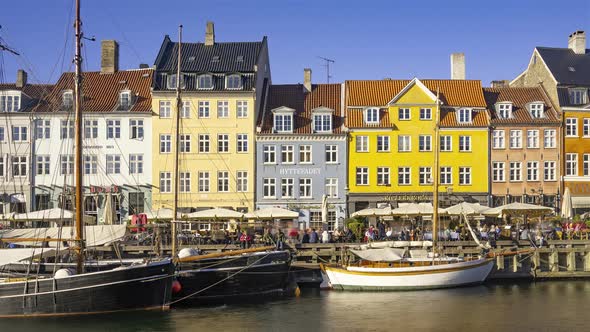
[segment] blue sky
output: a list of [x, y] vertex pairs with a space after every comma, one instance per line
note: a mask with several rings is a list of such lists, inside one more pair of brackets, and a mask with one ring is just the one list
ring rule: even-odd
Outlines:
[[[84, 48], [85, 70], [98, 70], [100, 62], [100, 39], [117, 39], [120, 43], [120, 68], [136, 68], [140, 62], [152, 65], [163, 38], [167, 33], [176, 41], [178, 24], [184, 24], [184, 42], [203, 41], [206, 20], [214, 20], [217, 41], [245, 41], [260, 40], [265, 34], [269, 39], [273, 83], [295, 83], [303, 81], [303, 67], [312, 67], [314, 83], [326, 82], [325, 66], [318, 56], [335, 59], [332, 81], [340, 82], [346, 79], [418, 78], [448, 78], [450, 74], [450, 52], [462, 52], [466, 54], [467, 79], [481, 79], [484, 85], [495, 79], [511, 79], [523, 71], [534, 46], [567, 47], [567, 35], [578, 29], [590, 31], [590, 0], [552, 1], [541, 0], [447, 1], [416, 0], [412, 1], [302, 1], [280, 0], [263, 1], [139, 0], [82, 0], [83, 25], [86, 36], [96, 36], [97, 42], [86, 42]], [[17, 68], [25, 68], [34, 82], [54, 82], [62, 71], [71, 70], [73, 32], [71, 27], [73, 0], [6, 0], [0, 13], [0, 37], [23, 55], [17, 58], [4, 52], [2, 57], [3, 81], [13, 81]]]

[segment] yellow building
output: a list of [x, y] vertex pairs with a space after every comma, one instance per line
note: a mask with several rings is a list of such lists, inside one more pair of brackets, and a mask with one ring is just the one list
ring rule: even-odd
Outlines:
[[174, 178], [176, 92], [176, 63], [178, 43], [172, 42], [166, 35], [155, 63], [156, 73], [152, 95], [154, 114], [152, 123], [153, 143], [153, 171], [154, 186], [152, 195], [153, 209], [172, 208], [175, 179], [179, 185], [179, 208], [185, 212], [215, 207], [222, 207], [245, 211], [254, 210], [255, 174], [255, 128], [262, 95], [270, 81], [270, 74], [266, 36], [261, 42], [246, 42], [220, 43], [215, 41], [212, 22], [208, 24], [204, 43], [182, 43], [181, 77], [182, 91], [182, 100], [179, 148], [179, 178]]
[[435, 144], [435, 121], [439, 102], [440, 130], [440, 174], [441, 208], [462, 201], [488, 203], [488, 135], [489, 119], [480, 81], [466, 80], [413, 80], [346, 81], [346, 126], [349, 130], [349, 156], [348, 169], [349, 211], [389, 204], [393, 206], [406, 202], [432, 202], [433, 182], [432, 184]]

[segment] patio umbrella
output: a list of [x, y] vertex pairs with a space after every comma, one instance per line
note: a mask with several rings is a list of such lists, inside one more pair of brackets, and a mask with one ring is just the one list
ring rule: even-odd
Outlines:
[[[413, 216], [432, 215], [434, 210], [432, 204], [428, 203], [408, 203], [390, 211], [390, 215], [395, 216]], [[439, 208], [439, 213], [443, 213], [443, 210]]]
[[112, 198], [111, 193], [108, 193], [106, 197], [103, 214], [103, 218], [102, 222], [108, 225], [112, 225], [114, 220], [113, 215], [112, 202]]
[[[12, 220], [17, 221], [51, 221], [56, 222], [64, 220], [72, 220], [74, 215], [72, 211], [60, 209], [61, 208], [53, 208], [49, 209], [24, 213], [14, 215]], [[92, 223], [96, 220], [93, 216], [84, 215], [84, 222], [88, 224]]]
[[298, 218], [300, 213], [282, 208], [272, 207], [269, 208], [265, 208], [254, 211], [250, 213], [246, 213], [243, 218], [254, 219], [281, 219]]
[[488, 216], [493, 216], [500, 217], [505, 215], [510, 216], [518, 216], [516, 217], [525, 216], [536, 217], [545, 215], [553, 212], [553, 208], [538, 205], [528, 204], [515, 202], [486, 210], [481, 214]]
[[363, 209], [355, 212], [350, 216], [354, 217], [358, 217], [357, 216], [361, 217], [382, 216], [387, 216], [391, 215], [391, 211], [392, 211], [390, 207], [385, 207], [387, 208], [371, 208]]
[[478, 203], [473, 203], [461, 202], [461, 203], [454, 205], [443, 210], [445, 214], [454, 216], [463, 215], [473, 216], [474, 215], [481, 215], [485, 211], [489, 209], [489, 207], [481, 205]]
[[[149, 211], [145, 212], [146, 215], [148, 219], [170, 220], [172, 219], [173, 213], [172, 209], [166, 208], [161, 208], [161, 209]], [[175, 219], [181, 219], [182, 217], [182, 213], [177, 213], [177, 218]], [[133, 216], [129, 216], [130, 218]]]
[[573, 217], [573, 207], [571, 193], [569, 188], [566, 188], [564, 192], [562, 205], [561, 210], [561, 217], [565, 218], [570, 219]]
[[324, 194], [322, 197], [321, 213], [322, 215], [322, 223], [327, 224], [328, 220], [327, 221], [328, 209], [327, 195]]
[[188, 219], [204, 220], [217, 219], [240, 219], [244, 217], [244, 213], [228, 209], [220, 208], [214, 208], [212, 209], [204, 210], [196, 212], [190, 213], [187, 216]]

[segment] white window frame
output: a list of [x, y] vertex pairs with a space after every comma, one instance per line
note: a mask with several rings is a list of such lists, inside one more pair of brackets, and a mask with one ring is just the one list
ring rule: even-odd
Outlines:
[[313, 160], [312, 145], [306, 145], [299, 145], [299, 163], [302, 164], [312, 164]]
[[399, 135], [398, 138], [398, 152], [411, 152], [412, 150], [411, 136], [407, 135]]
[[556, 161], [544, 161], [544, 181], [556, 181], [557, 177], [556, 166]]
[[144, 120], [142, 119], [131, 119], [129, 120], [130, 128], [130, 139], [143, 140], [144, 138]]
[[191, 173], [189, 172], [179, 172], [179, 192], [186, 193], [192, 192], [191, 191]]
[[238, 133], [240, 134], [236, 134], [236, 152], [239, 153], [248, 153], [249, 151], [249, 141], [248, 134], [242, 133]]
[[121, 174], [121, 155], [115, 154], [107, 154], [106, 157], [106, 166], [105, 168], [106, 174]]
[[522, 162], [518, 161], [517, 162], [511, 161], [510, 164], [510, 176], [509, 181], [512, 182], [522, 182]]
[[217, 103], [217, 117], [220, 118], [229, 118], [229, 101], [225, 100], [218, 100]]
[[199, 134], [198, 138], [199, 142], [199, 153], [210, 153], [211, 145], [210, 138], [210, 134]]
[[370, 108], [366, 108], [364, 111], [364, 120], [366, 124], [378, 124], [379, 122], [380, 112], [379, 108], [371, 107]]
[[[50, 155], [37, 155], [36, 158], [36, 175], [49, 175], [50, 173], [50, 169], [51, 165], [50, 160]], [[4, 174], [0, 174], [1, 177]]]
[[191, 135], [189, 134], [181, 134], [179, 135], [180, 149], [179, 153], [191, 153]]
[[160, 172], [159, 180], [160, 188], [160, 192], [163, 193], [171, 193], [172, 183], [171, 176], [171, 172]]
[[98, 173], [98, 156], [96, 155], [84, 155], [84, 173], [85, 175], [96, 174]]
[[557, 131], [554, 129], [545, 129], [544, 132], [544, 148], [556, 148], [556, 135]]
[[248, 190], [248, 172], [246, 171], [237, 171], [236, 174], [236, 191], [239, 192], [247, 192]]
[[432, 185], [432, 167], [428, 166], [420, 166], [419, 169], [419, 185]]
[[432, 120], [432, 109], [430, 108], [420, 108], [420, 115], [419, 119], [424, 121], [427, 120]]
[[497, 115], [498, 113], [498, 118], [503, 119], [508, 119], [512, 118], [512, 104], [508, 103], [500, 103], [498, 104], [498, 108]]
[[539, 181], [539, 162], [537, 161], [527, 161], [527, 181]]
[[[231, 90], [239, 90], [243, 88], [242, 80], [242, 76], [238, 74], [231, 74], [226, 76], [225, 85], [226, 83], [226, 89]], [[237, 87], [235, 84], [231, 87], [232, 80], [234, 84], [237, 80]]]
[[411, 120], [411, 109], [409, 108], [398, 108], [398, 120], [403, 121], [407, 121]]
[[440, 172], [439, 176], [440, 180], [439, 181], [440, 185], [453, 185], [452, 168], [451, 166], [441, 166], [440, 168]]
[[203, 193], [211, 192], [210, 191], [210, 172], [208, 171], [199, 171], [198, 174], [198, 192]]
[[307, 199], [312, 198], [313, 198], [313, 191], [312, 178], [299, 178], [299, 198]]
[[210, 102], [207, 100], [199, 100], [198, 103], [198, 118], [210, 118]]
[[329, 144], [325, 146], [325, 160], [326, 164], [337, 164], [338, 162], [338, 145], [331, 145]]
[[582, 136], [585, 138], [589, 138], [590, 136], [590, 118], [583, 118], [583, 127]]
[[281, 178], [281, 198], [295, 198], [295, 179], [293, 178]]
[[539, 130], [527, 130], [527, 148], [536, 149], [540, 148], [539, 147], [539, 134], [540, 136]]
[[451, 152], [453, 151], [452, 146], [452, 136], [450, 135], [441, 135], [440, 138], [440, 151], [443, 152]]
[[565, 175], [568, 176], [577, 176], [578, 174], [578, 154], [576, 153], [566, 153], [565, 156]]
[[356, 152], [361, 153], [365, 153], [369, 152], [369, 136], [359, 135], [357, 135], [356, 138]]
[[14, 125], [12, 127], [12, 141], [15, 142], [24, 142], [28, 141], [28, 126]]
[[378, 135], [377, 138], [377, 152], [390, 152], [390, 136], [388, 135]]
[[171, 134], [160, 134], [159, 137], [159, 148], [160, 154], [166, 154], [171, 153], [171, 149], [172, 143], [171, 138]]
[[566, 137], [578, 137], [578, 131], [577, 127], [578, 123], [578, 119], [576, 118], [566, 118], [565, 121], [565, 131]]
[[325, 181], [325, 192], [328, 198], [338, 198], [338, 178], [326, 178]]
[[237, 118], [248, 118], [249, 112], [249, 104], [247, 100], [238, 100], [236, 103], [236, 112]]
[[472, 167], [460, 166], [459, 169], [459, 185], [471, 185], [472, 183]]
[[473, 110], [469, 108], [462, 108], [458, 110], [458, 112], [457, 121], [460, 123], [472, 123], [473, 119]]
[[510, 130], [510, 149], [522, 149], [522, 130]]
[[492, 148], [495, 149], [505, 149], [505, 130], [499, 130], [497, 129], [492, 131]]
[[293, 114], [278, 113], [274, 113], [274, 131], [278, 133], [292, 133], [293, 131]]
[[171, 118], [171, 101], [167, 100], [160, 100], [159, 103], [159, 117], [162, 118]]
[[180, 118], [189, 118], [191, 117], [191, 113], [192, 105], [190, 100], [183, 100], [182, 103], [181, 112], [180, 116], [182, 117]]
[[378, 167], [377, 168], [377, 185], [380, 186], [387, 186], [391, 185], [390, 176], [391, 172], [390, 171], [390, 167], [380, 166]]
[[472, 152], [471, 136], [464, 135], [460, 135], [459, 138], [459, 152]]
[[492, 182], [505, 182], [506, 177], [504, 176], [506, 175], [505, 170], [505, 162], [495, 161], [493, 162], [492, 163]]
[[[213, 90], [214, 88], [213, 76], [209, 74], [204, 74], [197, 76], [197, 89], [200, 90]], [[210, 84], [210, 86], [208, 86], [201, 80], [206, 80], [204, 79], [208, 79]]]
[[411, 167], [405, 166], [402, 166], [398, 167], [398, 185], [401, 186], [406, 186], [411, 185]]
[[264, 144], [263, 147], [263, 164], [272, 165], [276, 164], [276, 145]]
[[217, 191], [220, 192], [229, 192], [229, 171], [218, 171], [217, 176]]
[[529, 106], [529, 110], [532, 118], [537, 119], [546, 117], [544, 115], [544, 104], [542, 103], [531, 103]]
[[276, 198], [276, 178], [263, 178], [263, 198], [267, 199]]
[[313, 117], [313, 124], [314, 132], [317, 133], [331, 133], [332, 131], [332, 114], [328, 113], [322, 113], [318, 114], [314, 114]]
[[432, 136], [430, 135], [419, 135], [419, 152], [428, 152], [432, 151]]
[[36, 134], [36, 138], [39, 139], [50, 139], [51, 135], [51, 120], [43, 119], [38, 119], [36, 122], [36, 130], [37, 130]]
[[107, 119], [106, 122], [106, 138], [109, 139], [120, 139], [121, 137], [121, 120], [119, 119]]
[[281, 164], [295, 164], [294, 153], [294, 145], [281, 145]]
[[357, 186], [368, 186], [369, 184], [369, 169], [368, 167], [364, 167], [360, 166], [362, 167], [356, 167], [355, 178], [355, 182]]
[[74, 174], [74, 155], [60, 155], [59, 162], [60, 160], [60, 175], [69, 175]]
[[143, 154], [129, 154], [129, 174], [143, 174], [144, 166], [144, 161]]
[[228, 153], [230, 152], [229, 143], [229, 134], [218, 134], [217, 137], [217, 152], [220, 153]]

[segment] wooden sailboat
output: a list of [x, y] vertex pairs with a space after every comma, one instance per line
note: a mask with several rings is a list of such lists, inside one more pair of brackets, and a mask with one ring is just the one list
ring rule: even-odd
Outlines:
[[403, 249], [386, 246], [379, 248], [361, 248], [361, 250], [350, 250], [361, 259], [357, 264], [320, 265], [324, 279], [328, 281], [330, 288], [341, 290], [396, 290], [433, 289], [455, 287], [482, 283], [492, 270], [494, 263], [493, 258], [485, 256], [470, 258], [446, 257], [437, 250], [438, 232], [437, 226], [438, 222], [439, 170], [439, 125], [440, 103], [437, 92], [437, 99], [434, 146], [434, 176], [433, 209], [432, 224], [433, 232], [432, 251], [420, 250], [410, 250], [410, 256]]
[[77, 315], [148, 309], [167, 309], [170, 303], [171, 289], [174, 267], [169, 259], [113, 268], [94, 272], [85, 272], [85, 250], [83, 213], [82, 140], [81, 73], [81, 39], [80, 0], [76, 0], [76, 18], [75, 23], [76, 47], [74, 60], [76, 67], [74, 95], [75, 125], [75, 236], [73, 240], [75, 244], [76, 262], [75, 269], [61, 269], [49, 277], [45, 277], [36, 271], [19, 278], [0, 278], [0, 317], [47, 316]]

